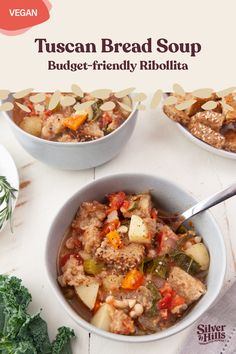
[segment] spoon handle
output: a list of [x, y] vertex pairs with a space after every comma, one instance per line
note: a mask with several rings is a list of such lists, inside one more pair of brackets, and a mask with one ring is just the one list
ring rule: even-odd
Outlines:
[[236, 195], [236, 183], [235, 183], [224, 190], [216, 193], [213, 195], [201, 201], [192, 207], [185, 211], [182, 215], [184, 218], [186, 220], [195, 215], [196, 215], [201, 212], [222, 202], [235, 195]]

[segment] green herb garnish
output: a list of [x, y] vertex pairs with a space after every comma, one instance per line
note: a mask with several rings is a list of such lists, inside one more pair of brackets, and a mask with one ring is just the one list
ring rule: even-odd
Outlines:
[[12, 202], [14, 198], [15, 200], [15, 192], [17, 192], [17, 190], [11, 187], [5, 176], [0, 176], [0, 229], [2, 228], [4, 223], [8, 220], [10, 220], [11, 232], [12, 230], [12, 218], [11, 220], [12, 214]]

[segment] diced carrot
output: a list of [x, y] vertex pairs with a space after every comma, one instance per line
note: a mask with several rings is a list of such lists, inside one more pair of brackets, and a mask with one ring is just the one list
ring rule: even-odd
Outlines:
[[136, 289], [143, 284], [144, 280], [144, 278], [143, 273], [135, 269], [129, 271], [126, 275], [122, 282], [121, 286], [124, 290], [125, 289], [131, 290]]
[[122, 248], [123, 246], [123, 244], [120, 238], [119, 232], [115, 230], [114, 231], [110, 231], [106, 236], [106, 237], [114, 248], [117, 249]]
[[87, 112], [86, 114], [76, 115], [72, 117], [68, 117], [64, 119], [63, 124], [66, 127], [72, 130], [76, 131], [86, 120], [88, 116]]

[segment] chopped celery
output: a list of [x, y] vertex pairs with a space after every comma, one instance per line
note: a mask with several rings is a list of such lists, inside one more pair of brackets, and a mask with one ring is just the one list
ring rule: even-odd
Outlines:
[[88, 259], [83, 262], [84, 270], [87, 274], [95, 275], [101, 272], [104, 266], [104, 264], [93, 259]]

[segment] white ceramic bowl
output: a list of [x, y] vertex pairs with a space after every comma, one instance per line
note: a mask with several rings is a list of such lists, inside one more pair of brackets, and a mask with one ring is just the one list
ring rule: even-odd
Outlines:
[[182, 124], [177, 123], [178, 129], [191, 141], [202, 148], [214, 154], [222, 157], [236, 160], [236, 153], [230, 152], [222, 149], [218, 149], [208, 144], [192, 135], [186, 128], [181, 125]]
[[204, 241], [210, 252], [210, 264], [209, 273], [207, 279], [207, 292], [186, 316], [173, 326], [165, 330], [154, 334], [141, 336], [127, 336], [110, 333], [99, 329], [93, 326], [74, 311], [64, 297], [57, 282], [57, 278], [56, 261], [58, 250], [64, 234], [71, 222], [80, 204], [84, 201], [95, 200], [102, 201], [107, 193], [118, 191], [123, 191], [135, 193], [150, 191], [157, 205], [167, 211], [174, 212], [181, 212], [188, 208], [196, 202], [195, 198], [187, 192], [182, 189], [171, 182], [158, 177], [139, 174], [122, 174], [105, 177], [97, 180], [85, 186], [69, 199], [60, 210], [53, 221], [48, 236], [46, 247], [46, 267], [50, 283], [53, 289], [53, 293], [65, 310], [77, 324], [89, 331], [110, 339], [126, 342], [147, 342], [161, 339], [174, 334], [184, 329], [189, 326], [201, 316], [213, 303], [222, 288], [226, 266], [226, 252], [222, 234], [213, 218], [209, 212], [204, 212], [193, 218], [194, 225], [198, 233], [203, 236]]
[[12, 112], [3, 112], [15, 136], [24, 149], [35, 158], [53, 167], [68, 170], [81, 170], [91, 168], [105, 163], [112, 159], [119, 154], [122, 149], [126, 144], [131, 136], [135, 126], [138, 113], [137, 106], [136, 104], [133, 110], [125, 122], [119, 127], [116, 130], [102, 138], [88, 142], [68, 143], [55, 142], [42, 139], [29, 134], [16, 125], [12, 118]]

